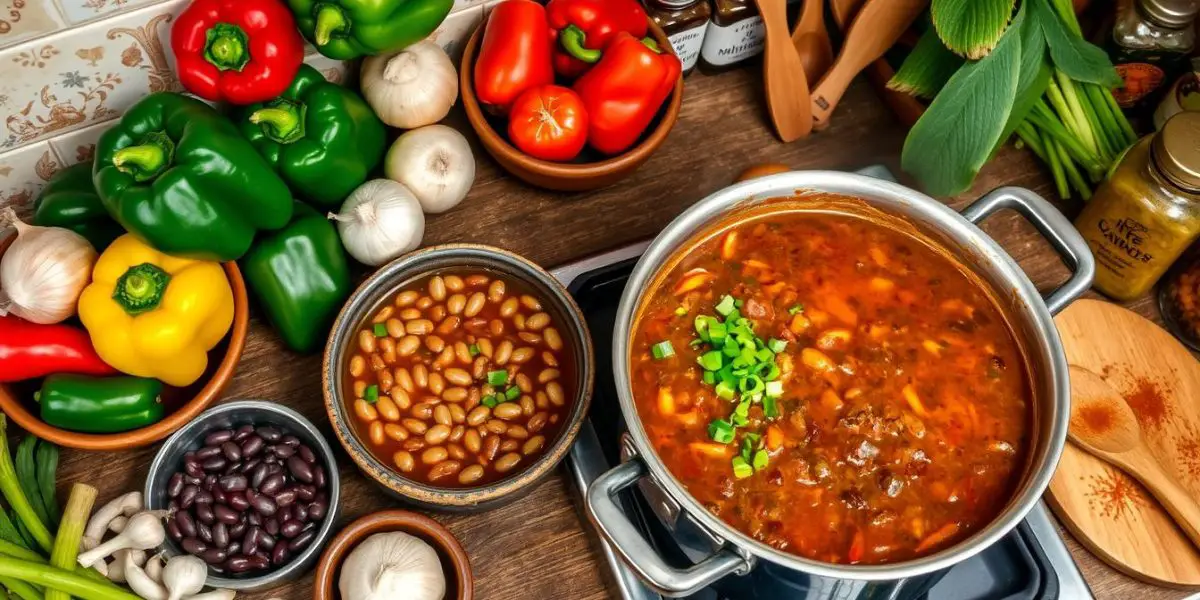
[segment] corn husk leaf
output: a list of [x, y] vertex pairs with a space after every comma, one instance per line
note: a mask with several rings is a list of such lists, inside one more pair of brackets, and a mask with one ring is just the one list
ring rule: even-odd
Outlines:
[[925, 32], [899, 69], [887, 85], [889, 89], [922, 98], [932, 99], [945, 85], [954, 74], [965, 63], [964, 59], [946, 49], [936, 32], [931, 28]]
[[959, 55], [972, 60], [979, 60], [992, 51], [1006, 30], [1013, 13], [1016, 0], [932, 0], [931, 15], [934, 28], [947, 48]]

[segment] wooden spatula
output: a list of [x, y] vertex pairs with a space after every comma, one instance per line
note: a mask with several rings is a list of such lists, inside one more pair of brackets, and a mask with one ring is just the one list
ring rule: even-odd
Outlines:
[[1193, 543], [1200, 548], [1200, 506], [1170, 473], [1164, 469], [1143, 442], [1140, 427], [1133, 411], [1123, 398], [1098, 375], [1082, 367], [1072, 365], [1069, 369], [1072, 390], [1070, 420], [1068, 437], [1084, 450], [1122, 470], [1140, 482], [1155, 496]]
[[816, 82], [826, 73], [833, 61], [833, 49], [831, 40], [825, 26], [824, 13], [825, 0], [804, 0], [802, 11], [797, 23], [792, 32], [792, 41], [802, 62], [807, 81]]
[[845, 42], [834, 64], [812, 93], [812, 112], [816, 130], [827, 127], [830, 116], [855, 76], [872, 62], [880, 58], [899, 38], [929, 4], [929, 0], [866, 0], [849, 27]]
[[810, 134], [813, 127], [809, 86], [800, 57], [790, 39], [786, 11], [786, 0], [755, 0], [766, 28], [764, 71], [768, 109], [778, 135], [785, 142], [790, 142]]

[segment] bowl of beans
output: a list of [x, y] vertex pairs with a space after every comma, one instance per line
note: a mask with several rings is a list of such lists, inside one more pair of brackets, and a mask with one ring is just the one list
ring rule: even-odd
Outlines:
[[336, 320], [324, 357], [322, 376], [326, 407], [338, 438], [360, 469], [394, 496], [427, 508], [464, 511], [490, 508], [519, 498], [559, 463], [576, 437], [590, 401], [593, 379], [593, 359], [589, 334], [579, 309], [564, 288], [547, 272], [524, 258], [496, 248], [474, 245], [445, 245], [414, 252], [385, 265], [355, 291]]
[[167, 538], [164, 547], [168, 554], [191, 554], [202, 558], [209, 566], [207, 586], [248, 591], [268, 588], [304, 575], [313, 567], [332, 532], [340, 494], [337, 466], [330, 446], [311, 423], [295, 411], [273, 402], [248, 400], [222, 404], [201, 414], [165, 442], [150, 466], [144, 493], [148, 509], [169, 509], [172, 513], [166, 522]]

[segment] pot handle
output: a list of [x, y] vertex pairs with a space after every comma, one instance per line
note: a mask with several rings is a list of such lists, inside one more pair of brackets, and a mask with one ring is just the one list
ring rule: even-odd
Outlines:
[[588, 488], [585, 503], [587, 515], [601, 535], [608, 540], [627, 565], [635, 571], [643, 581], [660, 593], [669, 597], [678, 597], [690, 595], [731, 574], [746, 574], [752, 568], [754, 559], [742, 556], [729, 547], [724, 547], [711, 556], [686, 569], [678, 569], [668, 564], [646, 540], [625, 514], [614, 498], [616, 494], [648, 475], [645, 464], [635, 457], [597, 477]]
[[1095, 274], [1095, 260], [1086, 242], [1072, 224], [1054, 207], [1039, 195], [1027, 189], [1009, 186], [996, 189], [981, 198], [962, 211], [962, 216], [976, 225], [999, 210], [1012, 209], [1029, 221], [1060, 255], [1072, 273], [1066, 282], [1043, 299], [1051, 315], [1055, 315], [1089, 289]]

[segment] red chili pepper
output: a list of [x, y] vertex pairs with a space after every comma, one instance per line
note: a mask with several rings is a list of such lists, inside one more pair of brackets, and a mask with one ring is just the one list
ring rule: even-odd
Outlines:
[[659, 52], [652, 39], [639, 40], [621, 31], [609, 42], [600, 61], [574, 84], [574, 89], [581, 97], [588, 114], [589, 126], [588, 142], [595, 149], [609, 155], [619, 154], [633, 145], [647, 128], [681, 77], [681, 62], [672, 54]]
[[10, 382], [36, 378], [55, 373], [69, 373], [93, 375], [108, 375], [118, 373], [115, 369], [102, 361], [95, 351], [88, 335], [84, 330], [64, 325], [48, 325], [36, 324], [11, 316], [0, 316], [0, 383]]
[[172, 49], [176, 57], [180, 82], [189, 91], [207, 100], [228, 102], [241, 105], [264, 101], [277, 97], [287, 89], [297, 74], [304, 52], [303, 42], [292, 14], [280, 0], [195, 0], [178, 18], [172, 28]]
[[647, 35], [648, 21], [646, 12], [636, 0], [551, 0], [546, 7], [548, 22], [557, 37], [553, 58], [554, 70], [561, 76], [573, 79], [581, 75], [600, 59], [602, 51], [617, 33], [624, 32], [640, 39]]
[[474, 70], [475, 93], [480, 102], [504, 113], [521, 92], [536, 86], [553, 84], [554, 78], [551, 56], [552, 33], [549, 28], [544, 7], [531, 0], [506, 0], [493, 7], [487, 22]]

